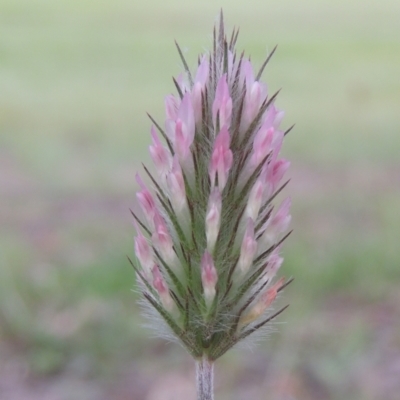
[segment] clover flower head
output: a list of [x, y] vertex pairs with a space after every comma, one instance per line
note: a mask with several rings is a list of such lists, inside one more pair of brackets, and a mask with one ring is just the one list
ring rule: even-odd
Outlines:
[[274, 282], [283, 260], [280, 254], [281, 245], [287, 236], [290, 223], [290, 199], [284, 200], [278, 209], [274, 210], [274, 200], [287, 183], [282, 180], [290, 164], [279, 155], [286, 133], [279, 127], [284, 114], [275, 105], [276, 94], [270, 94], [266, 85], [259, 79], [275, 48], [256, 74], [249, 59], [236, 53], [237, 29], [227, 40], [221, 15], [218, 33], [214, 27], [213, 46], [210, 52], [199, 57], [197, 69], [193, 74], [177, 44], [178, 51], [184, 66], [184, 74], [174, 81], [177, 93], [165, 98], [165, 124], [159, 124], [152, 118], [150, 154], [155, 167], [155, 175], [145, 168], [150, 184], [146, 185], [138, 174], [137, 181], [140, 187], [136, 196], [143, 216], [134, 215], [137, 234], [135, 241], [136, 262], [132, 262], [137, 274], [139, 288], [156, 321], [154, 325], [165, 325], [176, 339], [196, 358], [217, 359], [232, 347], [255, 332], [261, 330], [286, 307], [273, 313], [271, 307], [278, 295], [289, 282], [282, 278]]

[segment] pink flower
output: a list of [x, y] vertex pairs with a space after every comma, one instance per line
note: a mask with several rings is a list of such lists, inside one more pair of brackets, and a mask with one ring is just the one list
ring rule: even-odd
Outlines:
[[218, 185], [220, 192], [222, 192], [226, 184], [228, 178], [228, 174], [233, 162], [233, 157], [232, 152], [229, 147], [230, 145], [230, 138], [228, 130], [224, 125], [220, 132], [217, 136], [215, 140], [214, 147], [209, 168], [209, 172], [211, 183], [211, 187], [214, 187], [216, 176], [218, 173]]
[[176, 97], [172, 95], [168, 95], [165, 99], [165, 109], [167, 120], [170, 120], [175, 121], [177, 118], [177, 114], [179, 106], [179, 102]]
[[150, 154], [159, 175], [162, 180], [165, 181], [165, 175], [169, 172], [171, 165], [171, 154], [162, 144], [156, 133], [154, 126], [152, 126], [151, 131], [152, 140], [152, 144], [149, 148]]
[[160, 271], [159, 266], [155, 264], [153, 267], [152, 271], [153, 277], [153, 286], [156, 290], [165, 309], [171, 312], [174, 308], [174, 304], [172, 299], [169, 293], [169, 290], [167, 285]]
[[209, 64], [206, 56], [204, 55], [202, 59], [198, 68], [194, 82], [194, 85], [192, 91], [192, 101], [194, 112], [195, 118], [195, 122], [198, 123], [202, 116], [202, 94], [204, 91], [205, 85], [208, 79], [209, 71]]
[[283, 114], [274, 104], [275, 94], [267, 97], [267, 86], [260, 79], [271, 53], [258, 71], [254, 71], [250, 60], [235, 50], [237, 31], [226, 37], [222, 17], [218, 32], [214, 31], [212, 50], [199, 57], [197, 68], [191, 71], [181, 49], [177, 46], [184, 70], [174, 81], [178, 94], [165, 97], [165, 117], [164, 128], [152, 118], [150, 154], [157, 172], [153, 177], [150, 168], [144, 167], [152, 182], [150, 191], [137, 176], [140, 188], [137, 194], [138, 201], [143, 212], [143, 220], [134, 214], [140, 228], [134, 241], [138, 264], [132, 263], [152, 319], [164, 327], [170, 328], [169, 335], [176, 336], [197, 360], [216, 360], [233, 345], [277, 316], [283, 309], [269, 313], [271, 307], [283, 285], [283, 279], [274, 284], [274, 279], [283, 262], [279, 249], [290, 223], [290, 200], [286, 199], [274, 214], [275, 196], [282, 185], [281, 181], [290, 164], [280, 154], [285, 135], [280, 127]]
[[182, 170], [177, 157], [175, 156], [173, 160], [172, 169], [170, 173], [168, 174], [167, 179], [169, 191], [171, 195], [171, 200], [176, 212], [178, 213], [182, 211], [186, 204], [186, 194], [184, 180], [182, 173]]
[[291, 221], [291, 215], [289, 214], [291, 203], [290, 197], [284, 200], [273, 218], [267, 221], [266, 225], [264, 228], [265, 230], [262, 237], [262, 241], [264, 245], [272, 244], [278, 239], [279, 235], [287, 230]]
[[204, 294], [207, 304], [210, 304], [214, 298], [216, 293], [215, 287], [218, 280], [218, 277], [216, 269], [214, 265], [213, 259], [208, 251], [206, 251], [203, 256], [201, 262], [201, 275]]
[[227, 82], [227, 77], [225, 73], [219, 80], [217, 86], [215, 95], [215, 99], [212, 107], [213, 117], [214, 126], [216, 126], [217, 114], [219, 118], [219, 126], [221, 127], [225, 126], [229, 129], [231, 122], [232, 104], [232, 100], [229, 93], [229, 88]]
[[177, 118], [175, 122], [175, 139], [174, 144], [175, 150], [178, 155], [180, 160], [186, 160], [190, 153], [190, 147], [192, 143], [194, 138], [195, 128], [194, 113], [190, 95], [190, 93], [186, 93], [183, 98], [178, 111]]
[[241, 316], [239, 322], [239, 326], [243, 327], [254, 321], [264, 314], [265, 312], [271, 305], [275, 300], [277, 296], [279, 291], [284, 283], [284, 279], [282, 278], [271, 287], [265, 290], [260, 299], [248, 312]]
[[276, 248], [271, 254], [268, 258], [267, 261], [268, 262], [265, 277], [264, 275], [264, 280], [270, 282], [272, 281], [281, 266], [283, 262], [283, 258], [279, 256], [279, 248]]
[[221, 194], [218, 188], [219, 187], [215, 187], [210, 194], [206, 216], [206, 229], [207, 247], [209, 251], [213, 250], [217, 239], [220, 227], [221, 214], [221, 210], [222, 204]]
[[264, 180], [261, 175], [256, 182], [251, 190], [247, 204], [246, 208], [245, 215], [253, 220], [257, 219], [262, 202], [264, 190]]
[[266, 178], [267, 190], [268, 196], [272, 195], [275, 190], [277, 189], [278, 185], [286, 172], [290, 166], [290, 162], [284, 159], [275, 160], [273, 159], [267, 167], [267, 174]]
[[246, 230], [244, 236], [241, 247], [240, 256], [238, 263], [238, 266], [242, 273], [246, 273], [251, 265], [253, 261], [254, 256], [257, 250], [257, 240], [255, 239], [254, 226], [254, 221], [248, 217]]
[[251, 160], [252, 172], [263, 160], [269, 153], [273, 149], [271, 149], [275, 131], [273, 127], [267, 128], [263, 125], [257, 133], [254, 140], [253, 145], [253, 150]]
[[142, 190], [136, 194], [138, 200], [143, 212], [150, 227], [153, 228], [154, 226], [154, 220], [153, 222], [155, 216], [158, 212], [153, 198], [150, 192], [147, 188], [138, 174], [136, 174], [136, 179], [138, 183]]
[[153, 264], [153, 252], [148, 242], [141, 232], [135, 220], [135, 226], [137, 233], [137, 235], [134, 240], [135, 244], [135, 252], [147, 276], [151, 273], [151, 271]]
[[244, 60], [242, 63], [241, 73], [241, 77], [243, 81], [246, 88], [246, 93], [243, 113], [243, 117], [241, 126], [241, 130], [245, 131], [256, 116], [259, 111], [261, 105], [265, 99], [267, 94], [267, 89], [265, 84], [255, 80], [254, 77], [252, 66], [249, 60]]
[[272, 104], [267, 111], [265, 116], [264, 123], [267, 126], [272, 127], [276, 129], [278, 129], [279, 126], [284, 116], [284, 111], [281, 111], [276, 108], [274, 104]]
[[157, 213], [154, 219], [155, 227], [155, 231], [152, 236], [152, 239], [156, 247], [160, 252], [162, 257], [167, 264], [172, 264], [173, 261], [175, 261], [175, 254], [173, 248], [173, 243], [167, 227], [162, 217]]
[[262, 306], [266, 309], [271, 305], [276, 298], [280, 288], [282, 287], [284, 283], [284, 279], [282, 278], [271, 287], [265, 291], [262, 297], [261, 302]]

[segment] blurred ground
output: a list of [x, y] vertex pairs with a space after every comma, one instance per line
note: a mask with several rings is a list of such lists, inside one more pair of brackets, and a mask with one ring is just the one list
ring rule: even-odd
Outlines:
[[[136, 304], [133, 275], [124, 256], [132, 253], [133, 230], [128, 209], [135, 206], [135, 174], [150, 142], [146, 110], [162, 121], [163, 96], [174, 89], [170, 78], [181, 70], [173, 42], [177, 38], [191, 62], [210, 44], [210, 32], [218, 11], [213, 2], [107, 1], [1, 0], [0, 5], [0, 399], [9, 400], [125, 400], [193, 399], [193, 365], [181, 348], [156, 339], [145, 327]], [[399, 1], [329, 1], [232, 2], [222, 1], [228, 26], [240, 25], [239, 49], [245, 48], [257, 65], [277, 42], [280, 46], [264, 77], [272, 91], [284, 87], [277, 105], [286, 110], [285, 127], [297, 122], [296, 129], [287, 137], [284, 153], [292, 161], [290, 186], [285, 191], [293, 200], [294, 233], [285, 245], [283, 273], [296, 279], [281, 301], [291, 303], [271, 337], [252, 351], [238, 350], [223, 357], [217, 364], [217, 398], [221, 400], [266, 399], [280, 400], [311, 399], [397, 400], [400, 389], [400, 259], [398, 248], [400, 217], [400, 82], [398, 74], [400, 67]]]

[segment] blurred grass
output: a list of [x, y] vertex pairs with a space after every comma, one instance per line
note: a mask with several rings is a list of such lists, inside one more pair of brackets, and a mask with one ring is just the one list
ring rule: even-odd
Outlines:
[[[178, 348], [148, 339], [131, 290], [134, 278], [123, 255], [132, 253], [131, 238], [133, 233], [127, 208], [134, 206], [134, 175], [141, 161], [148, 161], [149, 127], [146, 111], [163, 121], [163, 96], [173, 91], [171, 78], [182, 70], [172, 41], [177, 38], [193, 66], [198, 53], [209, 47], [211, 28], [219, 11], [213, 2], [153, 1], [101, 1], [1, 0], [0, 11], [0, 337], [4, 339], [0, 348], [6, 362], [18, 356], [27, 361], [31, 373], [41, 376], [74, 373], [92, 379], [102, 376], [115, 380], [132, 360], [139, 360], [143, 371], [158, 362], [155, 375], [173, 360]], [[369, 397], [353, 381], [360, 362], [375, 368], [376, 357], [371, 350], [381, 325], [371, 324], [369, 312], [375, 315], [377, 306], [389, 309], [400, 301], [396, 290], [400, 280], [398, 244], [400, 216], [399, 159], [400, 52], [399, 1], [325, 1], [235, 2], [224, 0], [219, 4], [224, 8], [227, 26], [240, 25], [239, 49], [245, 49], [257, 66], [277, 42], [278, 50], [264, 75], [271, 92], [283, 87], [277, 105], [286, 111], [285, 127], [296, 122], [296, 129], [287, 137], [284, 153], [292, 162], [292, 183], [286, 192], [293, 197], [294, 231], [286, 246], [284, 273], [297, 279], [284, 298], [293, 304], [283, 319], [289, 322], [261, 348], [275, 363], [275, 373], [299, 373], [303, 382], [310, 375], [325, 389], [323, 398], [391, 399], [390, 394]], [[234, 366], [235, 355], [220, 363], [232, 373], [244, 373], [244, 368]], [[221, 377], [222, 394], [231, 395], [228, 378]], [[313, 394], [295, 386], [293, 390], [311, 399]], [[398, 324], [393, 329], [394, 340], [400, 335]], [[160, 362], [148, 359], [158, 352]], [[303, 377], [302, 360], [308, 369]], [[341, 370], [345, 363], [351, 373]], [[348, 317], [349, 310], [358, 317]]]

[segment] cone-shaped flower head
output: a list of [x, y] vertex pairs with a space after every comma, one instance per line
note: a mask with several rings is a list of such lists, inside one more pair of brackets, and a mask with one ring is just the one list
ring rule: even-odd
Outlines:
[[279, 156], [285, 134], [279, 127], [284, 113], [274, 105], [276, 94], [268, 93], [267, 86], [260, 79], [269, 57], [257, 73], [248, 58], [236, 53], [237, 31], [226, 39], [222, 17], [218, 33], [214, 32], [212, 51], [199, 57], [197, 70], [192, 73], [178, 46], [178, 51], [184, 64], [184, 73], [173, 81], [178, 93], [165, 98], [165, 124], [160, 124], [151, 118], [159, 134], [152, 127], [150, 152], [156, 171], [155, 176], [145, 167], [153, 191], [138, 177], [139, 190], [137, 197], [143, 216], [133, 213], [138, 225], [135, 249], [140, 265], [134, 265], [145, 300], [154, 312], [149, 312], [157, 329], [161, 325], [170, 329], [170, 334], [178, 339], [195, 358], [206, 356], [213, 361], [243, 339], [262, 328], [284, 309], [272, 313], [271, 306], [280, 291], [287, 285], [283, 279], [273, 282], [283, 260], [279, 254], [290, 220], [290, 200], [285, 200], [277, 211], [273, 213], [273, 201], [286, 184], [282, 179], [290, 164]]

